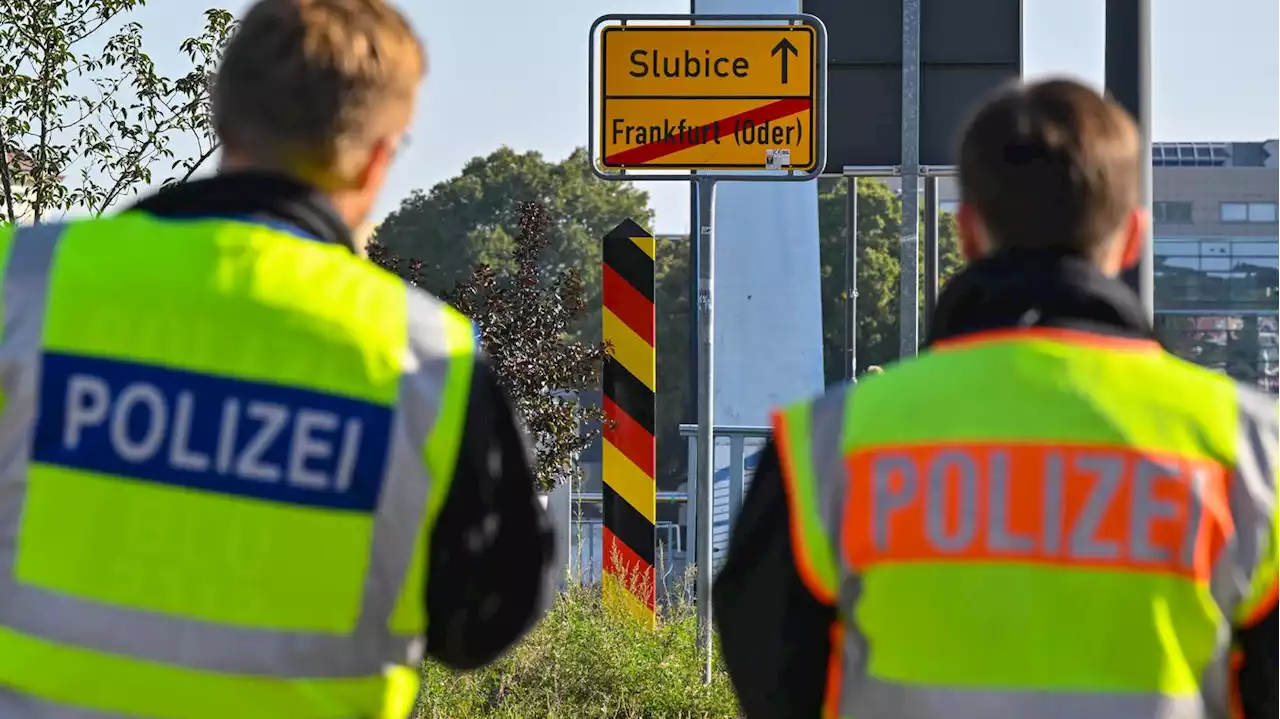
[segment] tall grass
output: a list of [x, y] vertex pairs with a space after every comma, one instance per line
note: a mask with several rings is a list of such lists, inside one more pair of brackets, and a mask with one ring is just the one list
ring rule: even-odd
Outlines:
[[[559, 597], [543, 621], [509, 655], [482, 671], [459, 675], [431, 663], [423, 667], [423, 694], [419, 706], [418, 719], [734, 719], [739, 716], [736, 701], [717, 654], [715, 661], [716, 671], [711, 685], [701, 683], [701, 664], [697, 644], [696, 614], [693, 605], [679, 598], [660, 606], [658, 627], [652, 631], [612, 602], [602, 602], [600, 587], [576, 587]], [[689, 596], [685, 591], [675, 591], [673, 597]]]

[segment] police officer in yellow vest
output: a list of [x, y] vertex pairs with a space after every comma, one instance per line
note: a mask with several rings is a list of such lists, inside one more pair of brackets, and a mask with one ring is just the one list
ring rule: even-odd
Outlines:
[[248, 11], [225, 53], [213, 95], [213, 120], [223, 145], [220, 176], [164, 190], [116, 217], [0, 231], [0, 392], [0, 717], [23, 719], [346, 719], [409, 716], [417, 693], [417, 663], [424, 654], [460, 670], [495, 660], [537, 620], [545, 605], [552, 551], [550, 525], [536, 499], [526, 442], [489, 369], [477, 358], [472, 325], [454, 310], [356, 256], [351, 231], [367, 214], [407, 125], [425, 66], [423, 50], [402, 15], [380, 0], [261, 0]]
[[1277, 407], [1274, 398], [1162, 352], [1138, 298], [1114, 276], [1138, 255], [1147, 219], [1139, 204], [1139, 137], [1131, 118], [1118, 106], [1073, 81], [1006, 87], [977, 112], [960, 143], [959, 180], [963, 204], [956, 219], [968, 265], [943, 291], [925, 353], [779, 414], [715, 587], [715, 610], [726, 663], [747, 717], [873, 719], [1186, 719], [1276, 717]]

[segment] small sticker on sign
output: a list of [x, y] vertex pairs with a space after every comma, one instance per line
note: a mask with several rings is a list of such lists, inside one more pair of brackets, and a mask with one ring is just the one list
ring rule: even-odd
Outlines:
[[785, 169], [790, 163], [790, 149], [765, 149], [766, 169], [773, 170], [778, 170]]

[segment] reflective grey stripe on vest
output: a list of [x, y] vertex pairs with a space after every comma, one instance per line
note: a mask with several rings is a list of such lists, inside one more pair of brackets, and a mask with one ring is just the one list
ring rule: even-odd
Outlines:
[[[972, 691], [898, 685], [865, 677], [846, 683], [840, 716], [844, 719], [1158, 719], [1206, 719], [1199, 697], [1168, 697], [1155, 694], [1117, 694], [1035, 691]], [[856, 702], [848, 701], [850, 695], [857, 698]]]
[[7, 719], [138, 719], [127, 715], [77, 708], [18, 693], [0, 685], [0, 717]]
[[[838, 611], [844, 622], [844, 644], [837, 649], [843, 669], [839, 716], [849, 719], [1005, 719], [1009, 717], [1124, 719], [1131, 717], [1159, 717], [1163, 719], [1201, 719], [1228, 716], [1230, 634], [1225, 624], [1214, 652], [1202, 676], [1200, 695], [1175, 697], [1152, 693], [1119, 694], [1022, 691], [969, 691], [900, 685], [866, 675], [867, 641], [852, 620], [863, 586], [858, 573], [842, 560], [838, 547], [848, 486], [843, 437], [852, 385], [820, 398], [811, 405], [812, 460], [822, 521], [838, 563]], [[1229, 505], [1238, 531], [1227, 542], [1217, 562], [1210, 583], [1211, 592], [1226, 615], [1230, 616], [1249, 588], [1262, 551], [1266, 548], [1275, 514], [1278, 431], [1275, 399], [1244, 387], [1239, 398], [1238, 462], [1229, 486]]]
[[439, 346], [444, 337], [445, 307], [407, 286], [410, 340], [395, 413], [389, 459], [376, 513], [369, 567], [366, 574], [359, 619], [352, 635], [262, 630], [218, 624], [114, 606], [18, 583], [15, 579], [15, 548], [26, 487], [26, 469], [38, 396], [43, 318], [48, 281], [62, 226], [46, 225], [20, 229], [14, 238], [3, 286], [4, 324], [0, 348], [0, 382], [7, 400], [0, 422], [0, 625], [54, 642], [196, 670], [277, 677], [353, 677], [379, 675], [387, 663], [415, 663], [421, 656], [422, 638], [391, 636], [387, 626], [412, 558], [414, 540], [425, 511], [430, 484], [422, 458], [448, 368], [447, 355]]

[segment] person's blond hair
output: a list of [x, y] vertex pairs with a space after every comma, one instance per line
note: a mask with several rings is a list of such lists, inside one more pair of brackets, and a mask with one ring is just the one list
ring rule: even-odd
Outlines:
[[403, 14], [382, 0], [260, 0], [249, 9], [226, 48], [211, 91], [214, 128], [226, 149], [269, 167], [301, 173], [316, 181], [341, 182], [357, 169], [356, 163], [374, 142], [400, 130], [410, 119], [417, 87], [427, 68], [424, 49]]

